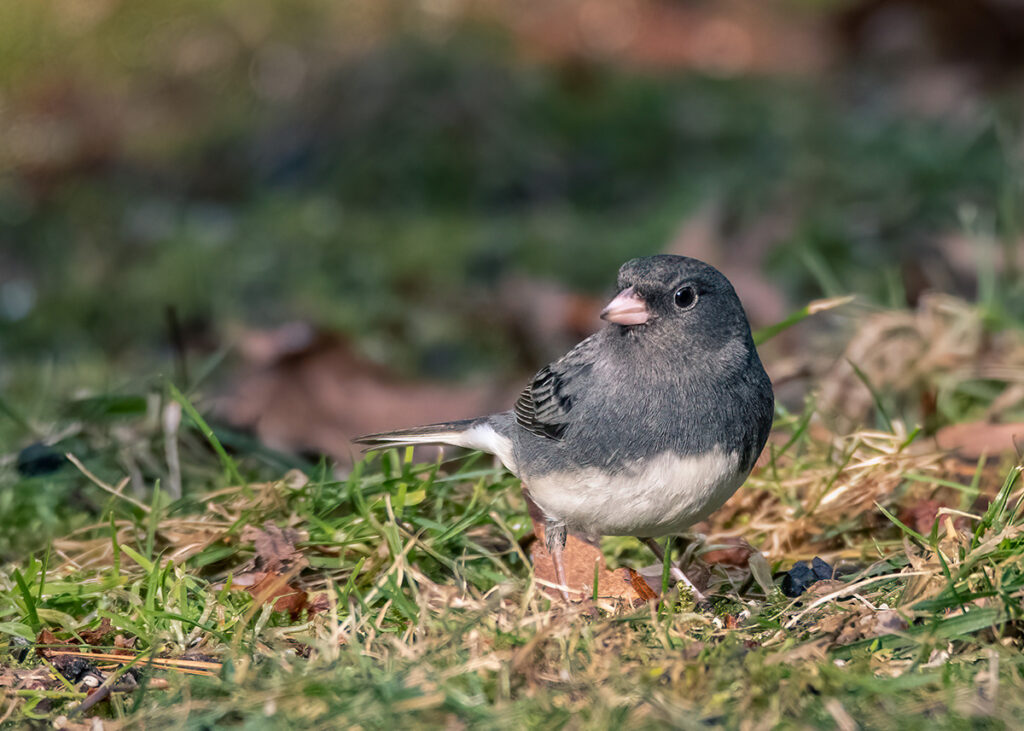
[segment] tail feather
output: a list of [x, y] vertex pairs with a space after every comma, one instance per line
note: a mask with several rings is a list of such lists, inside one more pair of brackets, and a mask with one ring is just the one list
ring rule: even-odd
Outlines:
[[456, 446], [468, 446], [463, 443], [466, 432], [477, 426], [486, 425], [486, 418], [475, 418], [427, 425], [391, 431], [365, 435], [352, 439], [355, 443], [366, 445], [368, 450], [379, 447], [392, 447], [409, 446], [421, 444], [448, 444]]
[[446, 444], [476, 450], [481, 450], [496, 455], [507, 468], [518, 475], [514, 458], [514, 451], [511, 439], [496, 428], [494, 419], [501, 420], [503, 414], [494, 417], [483, 417], [428, 425], [399, 430], [366, 435], [353, 439], [355, 443], [366, 445], [366, 451], [379, 448], [396, 447], [433, 444], [437, 445]]

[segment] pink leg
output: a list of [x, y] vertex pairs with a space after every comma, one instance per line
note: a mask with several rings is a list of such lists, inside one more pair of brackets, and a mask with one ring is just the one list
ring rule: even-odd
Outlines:
[[563, 554], [567, 538], [567, 531], [565, 525], [553, 525], [544, 514], [537, 504], [533, 501], [524, 484], [523, 494], [526, 501], [529, 514], [535, 526], [543, 526], [545, 542], [548, 552], [552, 559], [559, 590], [564, 600], [568, 602], [569, 598]]
[[545, 543], [554, 565], [556, 577], [563, 599], [568, 602], [569, 598], [563, 555], [563, 551], [567, 541], [567, 531], [564, 524], [558, 525], [547, 523], [545, 527]]

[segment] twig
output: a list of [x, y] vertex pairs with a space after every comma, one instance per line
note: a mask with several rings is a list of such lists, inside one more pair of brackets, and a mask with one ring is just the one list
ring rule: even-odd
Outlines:
[[101, 480], [84, 466], [72, 453], [66, 452], [65, 457], [85, 476], [92, 482], [99, 487], [115, 496], [127, 501], [147, 514], [150, 512], [150, 507], [143, 503], [122, 493], [124, 488], [128, 484], [129, 478], [124, 478], [117, 488], [106, 483]]
[[[219, 662], [187, 660], [168, 658], [151, 658], [146, 660], [147, 664], [162, 668], [199, 671], [210, 674], [220, 670], [222, 666]], [[142, 655], [124, 655], [77, 651], [50, 650], [49, 655], [61, 655], [113, 662], [123, 664], [137, 661]]]

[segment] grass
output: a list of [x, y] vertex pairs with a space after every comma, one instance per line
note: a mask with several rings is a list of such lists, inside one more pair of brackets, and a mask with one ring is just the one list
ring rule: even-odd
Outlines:
[[[902, 429], [839, 436], [808, 428], [810, 413], [780, 413], [766, 462], [710, 526], [715, 536], [741, 535], [766, 555], [777, 582], [794, 560], [821, 555], [843, 571], [796, 600], [762, 590], [746, 567], [712, 566], [713, 612], [697, 612], [684, 593], [639, 607], [563, 605], [537, 590], [521, 545], [530, 528], [517, 483], [480, 454], [454, 462], [414, 465], [409, 454], [387, 453], [340, 479], [324, 464], [283, 473], [252, 454], [226, 450], [185, 397], [171, 389], [158, 408], [186, 407], [179, 440], [184, 496], [170, 501], [157, 478], [147, 480], [147, 500], [132, 494], [101, 445], [57, 473], [95, 504], [91, 521], [3, 568], [0, 598], [6, 724], [100, 715], [116, 726], [376, 727], [417, 724], [497, 727], [740, 726], [1010, 727], [1024, 708], [1020, 635], [1024, 518], [1021, 514], [1021, 465], [983, 463], [966, 483], [954, 463]], [[231, 585], [276, 560], [259, 541], [271, 525], [289, 530], [288, 560], [269, 571], [275, 580], [247, 590]], [[156, 463], [167, 458], [166, 442], [137, 414], [113, 427], [99, 423], [94, 430], [136, 429], [141, 463]], [[898, 515], [924, 500], [937, 498], [948, 506], [928, 533], [906, 525]], [[651, 560], [635, 540], [614, 538], [605, 546], [615, 561], [639, 567]], [[81, 673], [99, 673], [114, 691], [89, 708]], [[17, 481], [7, 489], [23, 492], [52, 478]], [[93, 660], [62, 655], [59, 650], [104, 654]]]

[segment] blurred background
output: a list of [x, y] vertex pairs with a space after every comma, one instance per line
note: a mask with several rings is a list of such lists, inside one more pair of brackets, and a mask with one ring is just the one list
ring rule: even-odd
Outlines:
[[[141, 3], [122, 0], [40, 0], [0, 3], [0, 450], [7, 481], [24, 479], [79, 439], [117, 454], [108, 469], [141, 477], [157, 470], [136, 450], [139, 429], [88, 431], [95, 420], [136, 417], [157, 433], [163, 428], [152, 401], [169, 378], [199, 400], [236, 450], [252, 437], [278, 451], [350, 459], [349, 435], [504, 407], [530, 373], [588, 333], [624, 259], [663, 251], [695, 255], [720, 267], [734, 282], [756, 327], [773, 324], [813, 299], [856, 293], [856, 303], [805, 323], [766, 344], [764, 358], [787, 406], [798, 409], [813, 377], [831, 372], [863, 321], [903, 310], [935, 318], [960, 317], [942, 293], [981, 303], [968, 343], [973, 357], [1023, 316], [1021, 71], [1024, 66], [1024, 3], [1007, 0], [541, 0], [185, 0]], [[925, 389], [904, 399], [908, 414], [935, 429], [975, 407], [980, 414], [1003, 389], [986, 376], [951, 405]], [[922, 352], [912, 349], [886, 366], [903, 377]], [[860, 345], [866, 357], [890, 352], [870, 337]], [[852, 422], [872, 418], [863, 404], [846, 414]]]

